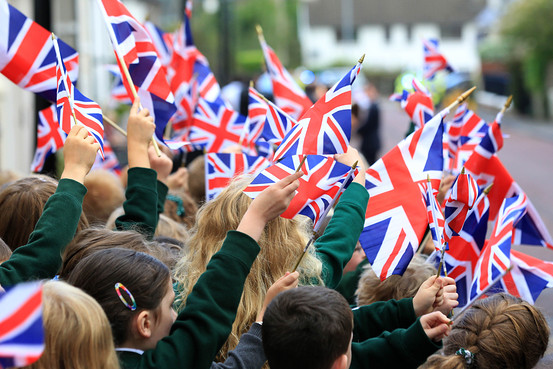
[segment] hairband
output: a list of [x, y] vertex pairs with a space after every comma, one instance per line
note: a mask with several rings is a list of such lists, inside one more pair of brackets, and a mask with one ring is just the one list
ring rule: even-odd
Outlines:
[[166, 199], [172, 201], [176, 203], [177, 207], [176, 213], [179, 217], [183, 217], [185, 214], [185, 210], [183, 204], [183, 202], [181, 198], [177, 196], [172, 194], [168, 194], [166, 197]]
[[[132, 311], [136, 310], [137, 307], [136, 302], [133, 296], [129, 290], [122, 284], [118, 282], [118, 283], [115, 284], [115, 290], [119, 298], [127, 308], [128, 308]], [[125, 292], [128, 296], [129, 297], [131, 302], [129, 303], [126, 299], [122, 294], [121, 291]]]
[[457, 355], [458, 355], [462, 356], [465, 360], [466, 364], [470, 367], [474, 362], [474, 354], [468, 350], [464, 349], [465, 348], [461, 348], [454, 353]]

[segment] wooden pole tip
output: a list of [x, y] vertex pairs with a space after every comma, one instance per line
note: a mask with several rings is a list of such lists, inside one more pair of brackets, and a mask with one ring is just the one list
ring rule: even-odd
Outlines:
[[460, 174], [464, 175], [465, 173], [465, 167], [463, 166], [461, 171]]
[[431, 175], [427, 174], [427, 182], [431, 183], [429, 182], [431, 182], [430, 176]]
[[358, 164], [358, 161], [355, 161], [351, 168], [353, 169], [357, 168]]
[[511, 94], [507, 99], [507, 100], [504, 105], [505, 109], [509, 108], [512, 102], [513, 97]]
[[256, 27], [256, 31], [258, 35], [259, 36], [263, 36], [263, 32], [262, 27], [258, 24], [254, 27]]
[[254, 83], [251, 79], [250, 82], [249, 86], [250, 88], [254, 88]]
[[359, 64], [362, 64], [364, 62], [365, 54], [363, 54], [358, 61]]
[[492, 187], [493, 187], [493, 183], [492, 183], [486, 187], [483, 191], [484, 194], [486, 195], [490, 192]]

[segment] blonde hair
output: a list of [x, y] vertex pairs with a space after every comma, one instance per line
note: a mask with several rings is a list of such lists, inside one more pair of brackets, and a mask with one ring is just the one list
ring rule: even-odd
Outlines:
[[[246, 280], [243, 293], [231, 334], [221, 350], [217, 360], [224, 360], [228, 352], [236, 347], [242, 333], [246, 332], [255, 320], [256, 315], [261, 308], [268, 288], [279, 278], [292, 269], [306, 244], [309, 237], [305, 222], [278, 217], [267, 224], [258, 242], [261, 250]], [[197, 213], [197, 223], [191, 231], [191, 238], [189, 242], [189, 254], [176, 265], [174, 277], [180, 286], [179, 309], [184, 307], [186, 298], [202, 273], [206, 270], [207, 264], [213, 255], [219, 251], [228, 231], [236, 229], [252, 200], [242, 192], [252, 178], [245, 176], [234, 179], [225, 190], [213, 200], [204, 204]], [[322, 264], [315, 256], [312, 247], [309, 254], [304, 257], [299, 269], [303, 284], [324, 284], [321, 278]]]
[[114, 346], [111, 328], [105, 313], [99, 304], [91, 297], [79, 289], [61, 281], [51, 281], [45, 283], [43, 287], [43, 316], [45, 335], [45, 349], [39, 360], [25, 368], [32, 369], [61, 369], [65, 368], [78, 369], [120, 369]]
[[405, 271], [403, 275], [393, 275], [382, 282], [373, 270], [370, 264], [366, 265], [360, 278], [356, 292], [358, 306], [367, 305], [377, 301], [386, 301], [392, 299], [398, 300], [403, 298], [414, 297], [422, 283], [431, 276], [437, 273], [436, 267], [426, 262], [426, 258], [417, 254], [413, 258]]

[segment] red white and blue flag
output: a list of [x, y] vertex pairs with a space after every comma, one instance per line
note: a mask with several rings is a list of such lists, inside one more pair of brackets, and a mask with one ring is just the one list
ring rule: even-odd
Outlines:
[[174, 38], [173, 34], [164, 31], [157, 26], [151, 21], [144, 21], [144, 27], [150, 37], [157, 53], [160, 61], [162, 65], [166, 68], [170, 64], [173, 52]]
[[106, 138], [104, 141], [104, 159], [101, 155], [97, 154], [96, 158], [91, 170], [99, 169], [106, 170], [113, 173], [118, 176], [122, 175], [121, 174], [121, 167], [119, 161], [108, 140]]
[[234, 177], [244, 174], [256, 175], [270, 165], [269, 161], [263, 157], [259, 156], [250, 156], [245, 154], [231, 153], [207, 153], [205, 157], [206, 189], [206, 201], [210, 201], [216, 197], [226, 188]]
[[264, 55], [267, 71], [272, 80], [273, 94], [276, 105], [289, 115], [296, 120], [303, 116], [312, 105], [312, 103], [303, 90], [299, 87], [290, 74], [284, 67], [273, 49], [267, 44], [263, 38], [260, 38], [260, 42]]
[[56, 105], [52, 104], [51, 106], [38, 112], [39, 118], [37, 132], [37, 146], [31, 168], [31, 172], [40, 172], [44, 165], [46, 158], [51, 154], [63, 147], [67, 134], [61, 130], [57, 117]]
[[[280, 216], [290, 219], [299, 214], [307, 216], [313, 220], [314, 224], [318, 222], [325, 209], [330, 205], [334, 197], [338, 196], [339, 190], [348, 186], [341, 186], [344, 180], [349, 182], [353, 179], [349, 177], [350, 167], [336, 161], [332, 158], [316, 155], [308, 155], [301, 169], [306, 174], [299, 179], [300, 185], [297, 192], [286, 211]], [[287, 157], [278, 163], [266, 169], [256, 177], [243, 192], [253, 199], [261, 192], [272, 184], [294, 173], [303, 159], [303, 155]]]
[[468, 215], [469, 210], [473, 207], [480, 193], [476, 180], [469, 173], [461, 173], [456, 178], [451, 188], [448, 199], [446, 201], [444, 209], [445, 223], [445, 239], [448, 243], [452, 237], [458, 235], [461, 230]]
[[247, 118], [221, 104], [214, 102], [210, 102], [200, 97], [193, 118], [193, 123], [189, 133], [189, 140], [194, 147], [203, 147], [208, 152], [220, 152], [229, 147], [229, 146], [238, 145], [243, 128]]
[[417, 129], [421, 127], [434, 116], [434, 105], [430, 93], [422, 83], [416, 79], [412, 79], [412, 84], [415, 91], [408, 95], [406, 99], [401, 101], [401, 105], [412, 121]]
[[[52, 102], [56, 101], [56, 55], [51, 40], [51, 33], [24, 15], [4, 0], [0, 0], [0, 72], [20, 87], [35, 93]], [[72, 48], [63, 42], [59, 41], [60, 52], [63, 60], [67, 67], [68, 73], [73, 81], [77, 81], [78, 69], [78, 53]]]
[[0, 294], [0, 368], [22, 367], [32, 364], [40, 358], [44, 349], [44, 331], [42, 317], [42, 282], [32, 282], [30, 283], [23, 283], [10, 288], [4, 293]]
[[481, 254], [476, 267], [473, 281], [471, 287], [471, 299], [473, 299], [481, 292], [491, 285], [494, 280], [507, 271], [511, 264], [510, 257], [514, 225], [520, 220], [526, 211], [527, 200], [526, 195], [522, 194], [505, 199], [501, 207], [494, 229]]
[[437, 190], [442, 177], [443, 161], [442, 139], [443, 135], [443, 118], [448, 112], [443, 111], [402, 141], [368, 169], [366, 173], [366, 187], [370, 196], [370, 203], [367, 209], [364, 229], [360, 238], [360, 242], [376, 274], [383, 280], [395, 273], [402, 275], [423, 238], [428, 223], [425, 204], [422, 200], [419, 184], [427, 181], [429, 175], [433, 189]]
[[[515, 224], [515, 228], [513, 231], [513, 243], [520, 245], [541, 246], [553, 249], [553, 240], [542, 220], [539, 214], [528, 197], [527, 199], [527, 210], [525, 214], [519, 222]], [[524, 193], [517, 184], [518, 189], [517, 193]]]
[[58, 121], [63, 131], [68, 134], [73, 126], [79, 123], [86, 127], [89, 133], [100, 146], [100, 153], [103, 157], [104, 135], [103, 116], [100, 106], [92, 100], [83, 95], [73, 84], [69, 77], [66, 70], [58, 48], [57, 38], [53, 38], [54, 47], [57, 57], [56, 75], [57, 79], [57, 100], [56, 104]]
[[433, 79], [436, 73], [441, 70], [444, 70], [450, 73], [454, 71], [443, 54], [438, 50], [439, 41], [436, 39], [423, 39], [423, 51], [424, 55], [423, 74], [423, 78], [429, 80]]
[[274, 159], [278, 161], [286, 156], [299, 155], [330, 155], [343, 153], [347, 151], [351, 135], [351, 87], [361, 69], [361, 63], [358, 63], [304, 114], [299, 122], [288, 132], [276, 151]]
[[[119, 0], [97, 0], [106, 23], [110, 37], [120, 68], [124, 67], [120, 64], [123, 60], [132, 78], [132, 83], [136, 86], [138, 95], [142, 106], [148, 109], [156, 124], [155, 134], [159, 140], [163, 140], [163, 135], [167, 124], [176, 110], [174, 98], [168, 83], [165, 71], [157, 55], [156, 50], [148, 33], [145, 29], [131, 14]], [[127, 77], [122, 79], [130, 97], [134, 100]]]
[[131, 105], [132, 101], [123, 82], [120, 69], [117, 65], [107, 65], [106, 68], [110, 73], [113, 77], [113, 80], [111, 92], [111, 96], [112, 100], [123, 104], [127, 104]]
[[444, 228], [445, 219], [441, 209], [437, 202], [436, 197], [438, 191], [433, 189], [429, 181], [421, 183], [421, 189], [427, 210], [428, 223], [434, 245], [436, 251], [442, 251], [445, 245]]

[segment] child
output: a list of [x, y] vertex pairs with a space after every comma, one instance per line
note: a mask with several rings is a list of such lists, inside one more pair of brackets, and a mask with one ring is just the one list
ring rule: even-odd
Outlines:
[[91, 225], [103, 226], [112, 212], [117, 208], [123, 204], [124, 199], [124, 190], [118, 177], [114, 174], [106, 170], [97, 169], [90, 172], [85, 179], [84, 185], [87, 187], [87, 194], [84, 199], [83, 205], [83, 209]]
[[463, 369], [467, 368], [480, 369], [492, 369], [497, 368], [514, 369], [533, 368], [544, 354], [548, 346], [549, 332], [548, 324], [543, 315], [537, 308], [519, 298], [503, 293], [499, 293], [477, 301], [455, 323], [449, 336], [444, 341], [443, 354], [432, 355], [421, 368], [428, 368]]
[[[0, 267], [0, 285], [5, 287], [25, 281], [36, 279], [46, 279], [54, 277], [61, 263], [61, 254], [63, 250], [73, 237], [81, 219], [83, 198], [86, 193], [86, 189], [82, 184], [86, 175], [94, 162], [99, 146], [82, 125], [75, 125], [71, 130], [66, 140], [64, 148], [64, 159], [65, 167], [55, 192], [46, 202], [36, 225], [33, 232], [29, 236], [27, 244], [16, 249], [8, 261], [4, 262]], [[36, 202], [32, 210], [38, 210], [40, 205]], [[18, 206], [24, 207], [25, 203]]]
[[24, 368], [28, 369], [120, 369], [113, 344], [113, 340], [109, 323], [103, 310], [95, 300], [82, 291], [63, 282], [57, 281], [45, 282], [43, 289], [43, 318], [45, 337], [45, 345], [43, 353], [37, 362]]
[[123, 368], [168, 368], [185, 367], [191, 369], [208, 367], [229, 334], [243, 290], [244, 282], [259, 251], [257, 243], [267, 222], [276, 217], [286, 209], [299, 185], [300, 171], [269, 187], [254, 200], [235, 231], [229, 231], [221, 250], [214, 255], [189, 296], [184, 310], [177, 316], [172, 308], [174, 296], [169, 270], [162, 263], [146, 254], [117, 248], [95, 252], [79, 262], [68, 278], [68, 282], [86, 291], [97, 300], [104, 309], [112, 326], [115, 344], [118, 348], [120, 361]]
[[[374, 309], [364, 308], [351, 311], [345, 298], [336, 291], [318, 286], [306, 286], [280, 293], [268, 307], [264, 316], [262, 328], [263, 345], [271, 369], [332, 369], [365, 368], [404, 368], [415, 367], [440, 347], [436, 344], [449, 330], [448, 319], [440, 311], [427, 314], [405, 326], [406, 329], [397, 329], [394, 314], [401, 319], [396, 308], [390, 304], [386, 307], [381, 305]], [[362, 334], [356, 333], [352, 328], [362, 324], [359, 330]], [[380, 327], [371, 335], [371, 325]], [[378, 318], [371, 323], [368, 318]], [[394, 330], [390, 332], [382, 332], [387, 329]], [[408, 320], [404, 317], [404, 324]]]
[[[254, 323], [257, 312], [261, 308], [266, 291], [274, 282], [288, 270], [293, 268], [309, 239], [309, 225], [303, 220], [278, 217], [267, 224], [260, 239], [261, 252], [257, 261], [253, 264], [251, 272], [247, 279], [245, 289], [232, 332], [217, 360], [224, 361], [227, 352], [237, 346], [238, 338]], [[322, 284], [333, 289], [341, 279], [342, 269], [351, 257], [363, 227], [368, 199], [368, 193], [364, 186], [364, 169], [360, 166], [358, 175], [342, 195], [335, 209], [334, 214], [323, 235], [317, 239], [303, 259], [298, 269], [300, 273], [300, 284]], [[198, 212], [196, 225], [191, 231], [192, 235], [188, 245], [190, 251], [186, 259], [177, 265], [175, 272], [175, 279], [179, 284], [179, 290], [184, 300], [213, 254], [218, 251], [227, 231], [236, 227], [252, 200], [242, 192], [252, 179], [245, 176], [235, 180], [213, 200], [206, 203]], [[356, 161], [360, 162], [359, 155], [355, 149], [349, 148], [348, 153], [336, 156], [336, 159], [349, 166]]]

